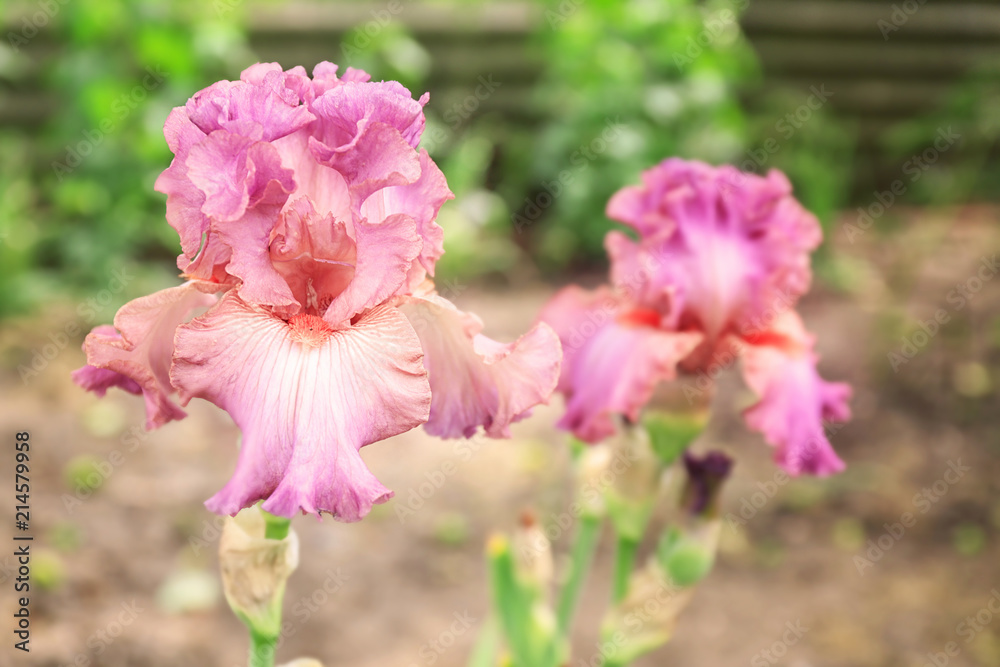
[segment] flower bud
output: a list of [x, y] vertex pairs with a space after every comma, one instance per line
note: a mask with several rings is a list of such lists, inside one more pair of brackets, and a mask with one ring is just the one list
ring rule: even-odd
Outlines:
[[608, 513], [604, 497], [604, 489], [613, 481], [612, 462], [612, 450], [608, 445], [600, 443], [593, 445], [584, 445], [582, 450], [577, 460], [575, 500], [580, 504], [581, 515], [596, 518], [602, 518]]
[[677, 585], [687, 587], [691, 586], [705, 577], [710, 571], [714, 563], [722, 521], [715, 519], [684, 530], [676, 528], [668, 529], [661, 538], [656, 553], [656, 559], [667, 576]]
[[514, 533], [512, 543], [515, 559], [515, 567], [519, 580], [524, 584], [547, 593], [553, 580], [554, 568], [551, 544], [536, 519], [533, 513], [527, 511], [522, 514], [520, 526]]
[[716, 451], [710, 452], [701, 458], [684, 451], [684, 465], [687, 475], [681, 498], [681, 506], [690, 516], [710, 519], [718, 516], [718, 502], [722, 487], [731, 469], [733, 462], [727, 455]]
[[266, 537], [267, 519], [258, 506], [241, 510], [235, 517], [227, 517], [220, 541], [219, 555], [224, 591], [231, 608], [248, 626], [252, 631], [264, 637], [277, 637], [280, 631], [282, 601], [287, 580], [298, 564], [299, 554], [298, 537], [290, 529], [286, 538], [270, 539]]
[[671, 638], [678, 618], [693, 596], [694, 589], [681, 586], [672, 581], [655, 560], [651, 558], [645, 567], [633, 573], [626, 598], [609, 610], [602, 625], [602, 635], [605, 639], [605, 645], [613, 642], [615, 653], [608, 656], [614, 664], [629, 664], [638, 657], [667, 643]]
[[663, 465], [653, 450], [646, 429], [640, 425], [625, 424], [615, 441], [610, 469], [613, 475], [613, 481], [604, 491], [610, 517], [619, 535], [637, 541], [641, 540], [659, 490]]
[[670, 465], [701, 435], [708, 423], [710, 412], [707, 406], [699, 406], [685, 411], [669, 412], [648, 411], [642, 421], [650, 437], [652, 447], [664, 465]]

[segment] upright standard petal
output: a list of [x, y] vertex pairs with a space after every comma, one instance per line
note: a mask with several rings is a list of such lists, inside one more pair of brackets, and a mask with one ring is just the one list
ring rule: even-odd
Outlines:
[[818, 221], [792, 197], [790, 184], [780, 172], [772, 171], [765, 177], [743, 173], [730, 166], [717, 167], [671, 158], [643, 174], [644, 186], [624, 188], [609, 203], [607, 213], [612, 218], [633, 226], [640, 234], [639, 244], [620, 234], [609, 235], [608, 244], [617, 280], [649, 268], [649, 276], [628, 285], [629, 293], [642, 304], [662, 310], [670, 328], [702, 328], [712, 340], [726, 334], [758, 327], [763, 315], [773, 309], [791, 307], [808, 288], [810, 280], [809, 255], [822, 238]]
[[426, 150], [421, 149], [419, 157], [421, 171], [419, 179], [413, 183], [381, 189], [367, 198], [361, 208], [361, 216], [372, 222], [383, 220], [394, 214], [406, 214], [415, 220], [418, 234], [422, 237], [422, 246], [418, 260], [410, 270], [409, 285], [415, 289], [428, 275], [433, 276], [435, 263], [444, 253], [443, 230], [435, 221], [443, 203], [454, 198], [441, 171], [430, 158]]
[[397, 214], [391, 216], [380, 224], [371, 224], [363, 220], [355, 222], [356, 258], [355, 272], [353, 278], [343, 291], [335, 297], [323, 315], [324, 320], [336, 327], [341, 326], [363, 311], [382, 303], [405, 289], [409, 272], [421, 249], [421, 240], [417, 232], [414, 220], [407, 215]]
[[502, 344], [481, 335], [482, 324], [476, 317], [458, 310], [453, 304], [436, 295], [408, 298], [400, 307], [419, 336], [424, 352], [424, 364], [429, 374], [432, 393], [430, 417], [425, 427], [430, 434], [447, 438], [472, 437], [481, 425], [489, 437], [510, 437], [509, 425], [526, 416], [533, 406], [547, 401], [559, 378], [560, 354], [558, 337], [546, 324], [537, 325], [514, 343]]
[[814, 340], [805, 330], [795, 312], [788, 312], [780, 318], [772, 332], [758, 338], [760, 344], [745, 345], [742, 357], [744, 377], [748, 385], [760, 398], [759, 402], [745, 411], [744, 417], [748, 427], [762, 433], [769, 444], [777, 448], [775, 460], [792, 475], [804, 473], [827, 475], [841, 471], [845, 466], [831, 446], [825, 431], [827, 423], [850, 420], [849, 402], [852, 391], [846, 383], [833, 383], [823, 380], [816, 371], [817, 355], [813, 352]]
[[392, 307], [375, 307], [349, 328], [334, 330], [316, 315], [297, 315], [286, 322], [272, 315], [268, 309], [247, 304], [231, 291], [209, 312], [180, 328], [171, 378], [180, 391], [184, 404], [194, 397], [205, 398], [228, 412], [243, 432], [242, 446], [233, 479], [205, 504], [216, 513], [233, 514], [263, 498], [265, 510], [288, 518], [300, 511], [311, 513], [329, 512], [341, 521], [357, 521], [392, 495], [369, 471], [359, 455], [360, 447], [408, 430], [426, 421], [432, 400], [419, 340], [402, 314]]
[[[168, 378], [174, 347], [174, 336], [178, 326], [187, 320], [196, 310], [210, 306], [216, 300], [213, 295], [205, 293], [206, 286], [190, 282], [173, 288], [169, 288], [127, 303], [116, 314], [113, 328], [106, 326], [98, 327], [89, 334], [84, 344], [88, 366], [115, 373], [130, 380], [140, 389], [145, 398], [148, 429], [153, 429], [169, 421], [187, 416], [169, 397], [175, 391]], [[111, 383], [130, 391], [134, 387], [123, 379], [98, 376], [95, 372], [84, 367], [73, 376], [78, 384], [101, 395]]]

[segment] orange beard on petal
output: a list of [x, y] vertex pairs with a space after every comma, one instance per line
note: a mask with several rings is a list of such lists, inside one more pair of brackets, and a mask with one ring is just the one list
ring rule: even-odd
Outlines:
[[334, 330], [326, 321], [316, 315], [306, 314], [298, 314], [288, 320], [291, 340], [312, 347], [320, 347], [327, 341]]

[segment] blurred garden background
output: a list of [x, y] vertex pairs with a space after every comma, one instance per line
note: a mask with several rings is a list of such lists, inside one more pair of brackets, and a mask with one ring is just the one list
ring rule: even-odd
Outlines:
[[[36, 514], [39, 528], [37, 648], [28, 665], [238, 665], [244, 636], [217, 593], [211, 518], [199, 504], [223, 482], [234, 461], [235, 430], [226, 418], [200, 405], [186, 421], [147, 435], [138, 428], [142, 402], [120, 394], [101, 404], [68, 383], [87, 329], [110, 321], [122, 302], [176, 283], [178, 243], [152, 182], [172, 158], [161, 133], [166, 114], [196, 91], [259, 60], [307, 68], [324, 59], [431, 93], [423, 142], [457, 196], [440, 213], [447, 248], [437, 276], [461, 305], [482, 315], [498, 338], [522, 332], [557, 285], [602, 279], [607, 198], [667, 155], [730, 163], [756, 173], [782, 168], [823, 225], [827, 239], [815, 259], [816, 284], [802, 307], [807, 324], [820, 338], [824, 375], [854, 383], [856, 419], [832, 438], [850, 469], [832, 480], [797, 480], [774, 490], [751, 518], [726, 528], [722, 559], [664, 654], [667, 664], [921, 665], [953, 639], [962, 649], [949, 665], [1000, 665], [1000, 617], [965, 641], [955, 627], [999, 590], [1000, 281], [993, 281], [999, 249], [1000, 3], [974, 0], [629, 0], [320, 2], [300, 0], [2, 0], [0, 7], [0, 378], [4, 431], [36, 429], [42, 441]], [[520, 426], [513, 443], [476, 444], [462, 475], [425, 499], [412, 520], [401, 520], [392, 505], [357, 527], [302, 521], [304, 564], [289, 592], [290, 605], [327, 590], [326, 601], [302, 605], [286, 657], [312, 653], [329, 665], [461, 665], [476, 632], [453, 632], [454, 613], [480, 618], [486, 607], [481, 547], [491, 527], [510, 527], [521, 507], [533, 503], [544, 521], [567, 502], [566, 440], [551, 429], [562, 400]], [[405, 501], [443, 461], [464, 460], [464, 451], [414, 432], [370, 449], [374, 472]], [[714, 422], [708, 442], [729, 449], [739, 460], [727, 507], [734, 514], [774, 479], [768, 448], [733, 419]], [[869, 541], [878, 537], [957, 461], [972, 468], [888, 551], [872, 561]], [[95, 637], [135, 598], [144, 610], [112, 642]], [[811, 629], [773, 660], [761, 656], [799, 618]], [[579, 637], [580, 655], [589, 655], [599, 619], [590, 614]], [[92, 485], [87, 480], [120, 449], [125, 459]], [[332, 594], [324, 584], [340, 566], [347, 577]], [[743, 398], [734, 384], [717, 398], [738, 405]], [[426, 647], [447, 632], [455, 634], [444, 652]], [[0, 559], [6, 606], [9, 566]], [[587, 592], [597, 611], [600, 591]]]

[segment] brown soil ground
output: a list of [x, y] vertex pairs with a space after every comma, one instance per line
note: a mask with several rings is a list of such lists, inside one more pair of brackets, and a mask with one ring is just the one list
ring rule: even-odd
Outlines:
[[[986, 607], [1000, 589], [998, 474], [1000, 470], [1000, 281], [986, 281], [961, 309], [947, 299], [951, 289], [974, 276], [982, 260], [1000, 249], [995, 209], [902, 211], [849, 244], [841, 227], [834, 230], [832, 267], [843, 289], [818, 286], [800, 307], [808, 326], [818, 334], [824, 375], [855, 384], [855, 419], [832, 438], [850, 468], [836, 478], [783, 483], [743, 528], [724, 528], [719, 562], [676, 627], [675, 641], [639, 665], [922, 666], [954, 641], [950, 665], [1000, 665], [1000, 618]], [[30, 430], [32, 437], [32, 523], [35, 582], [30, 656], [11, 650], [13, 602], [10, 556], [0, 556], [2, 636], [1, 664], [173, 667], [182, 665], [235, 667], [245, 663], [245, 633], [217, 592], [216, 530], [201, 503], [225, 482], [235, 462], [237, 432], [228, 417], [208, 404], [191, 405], [190, 418], [141, 436], [142, 401], [117, 391], [101, 402], [71, 386], [67, 373], [83, 361], [75, 340], [39, 376], [22, 383], [15, 371], [74, 311], [57, 305], [41, 319], [7, 324], [0, 345], [3, 355], [1, 433]], [[299, 517], [302, 565], [290, 582], [285, 609], [294, 627], [278, 654], [284, 662], [308, 654], [328, 666], [464, 665], [487, 608], [483, 545], [492, 529], [510, 529], [521, 509], [532, 506], [543, 520], [565, 510], [569, 502], [567, 438], [552, 429], [562, 403], [559, 398], [514, 428], [514, 441], [474, 441], [474, 456], [418, 430], [365, 449], [366, 462], [397, 498], [354, 526]], [[717, 414], [701, 445], [724, 448], [739, 461], [724, 497], [725, 511], [735, 513], [775, 476], [767, 445], [743, 428], [736, 409], [747, 397], [734, 377], [716, 395]], [[505, 341], [524, 331], [553, 288], [537, 285], [502, 291], [469, 288], [457, 301], [487, 321], [487, 333]], [[575, 643], [577, 656], [592, 656], [607, 593], [612, 546], [605, 539], [585, 595]], [[111, 471], [101, 487], [83, 502], [66, 504], [74, 489], [66, 482], [68, 462], [84, 454]], [[941, 308], [951, 319], [894, 373], [887, 356]], [[906, 511], [917, 521], [861, 574], [855, 561]], [[449, 460], [457, 468], [412, 516], [401, 522], [396, 509]], [[970, 468], [929, 506], [914, 498], [959, 461]], [[785, 633], [787, 622], [808, 628], [799, 641], [764, 655]], [[456, 613], [474, 618], [471, 629], [451, 635]], [[339, 571], [341, 586], [328, 596], [322, 584]], [[7, 447], [0, 466], [10, 472], [14, 449]], [[1, 489], [7, 522], [13, 489]]]

